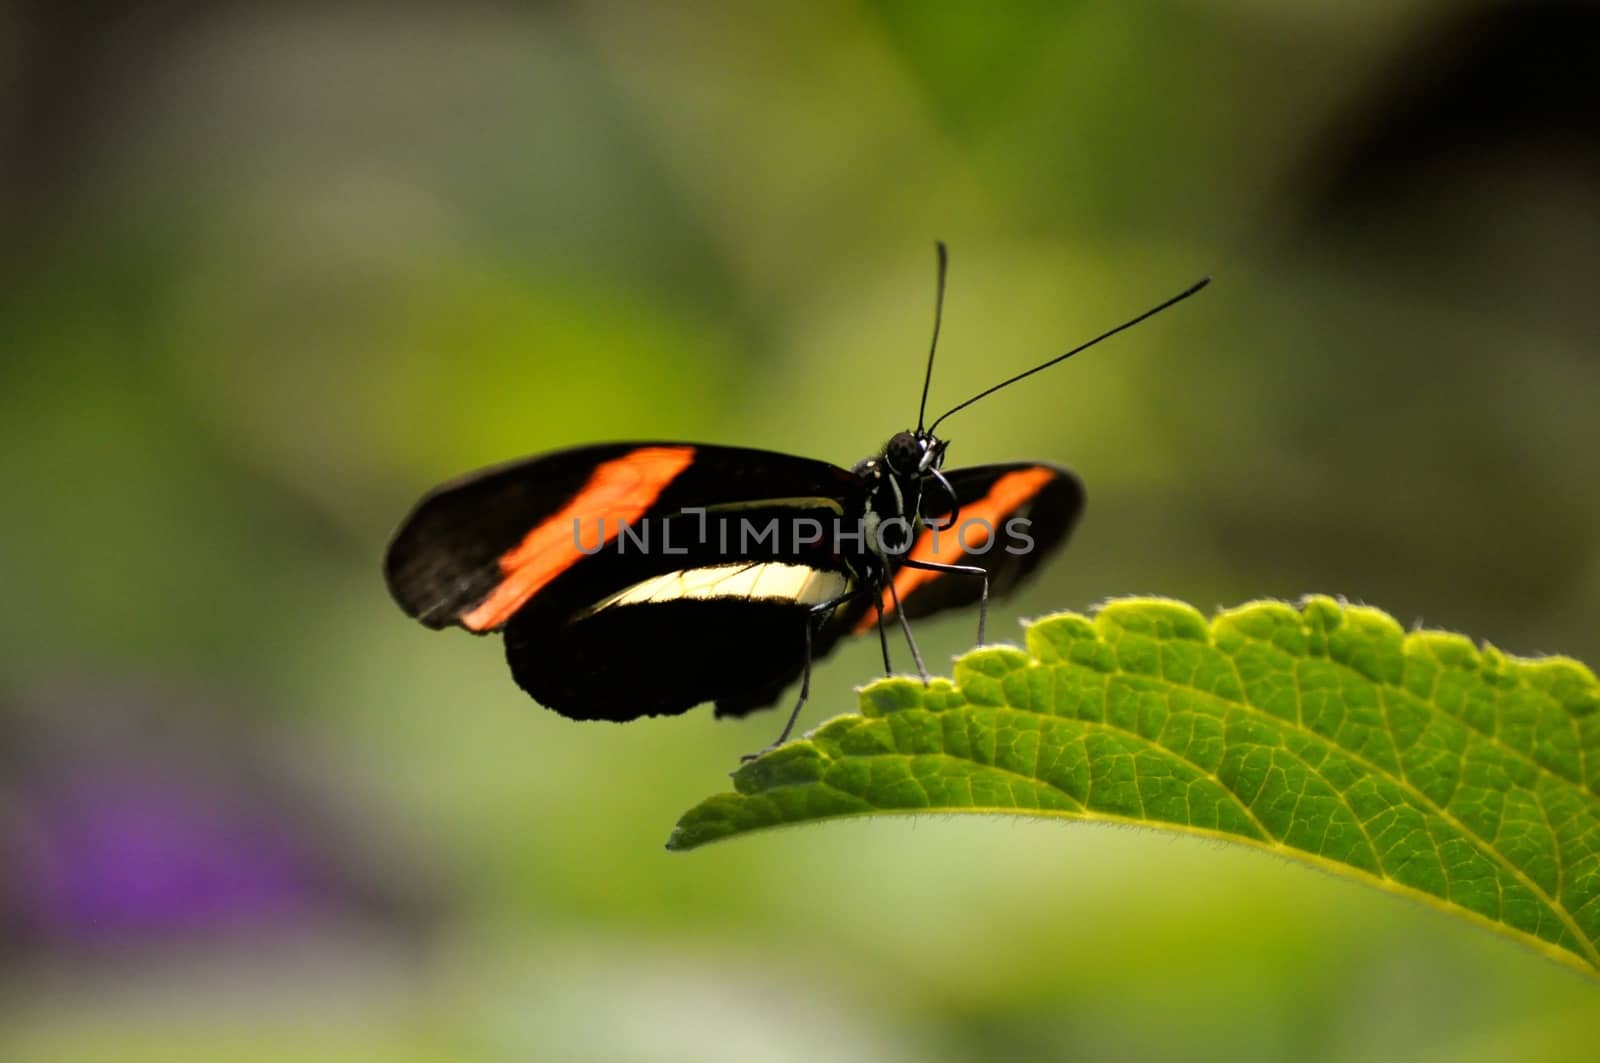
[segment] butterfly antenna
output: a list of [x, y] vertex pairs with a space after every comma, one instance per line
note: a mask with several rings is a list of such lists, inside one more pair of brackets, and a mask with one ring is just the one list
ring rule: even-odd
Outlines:
[[922, 433], [925, 412], [935, 354], [942, 318], [942, 307], [944, 296], [948, 257], [946, 245], [943, 241], [936, 241], [937, 267], [936, 308], [933, 336], [927, 361], [924, 385], [919, 412], [917, 432]]
[[1197, 293], [1209, 284], [1212, 279], [1208, 276], [1198, 281], [1182, 292], [1129, 320], [1066, 352], [984, 390], [947, 411], [930, 426], [929, 431], [935, 431], [940, 423], [949, 416], [1006, 387], [1063, 361], [1171, 307]]

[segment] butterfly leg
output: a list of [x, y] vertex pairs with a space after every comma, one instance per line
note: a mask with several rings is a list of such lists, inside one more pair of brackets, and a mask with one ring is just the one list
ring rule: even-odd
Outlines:
[[837, 607], [865, 592], [860, 588], [853, 589], [836, 598], [808, 608], [804, 624], [804, 644], [805, 650], [801, 686], [797, 700], [781, 732], [775, 740], [758, 751], [741, 756], [741, 762], [751, 761], [780, 746], [788, 739], [809, 696], [809, 687], [813, 657], [813, 628], [819, 617], [826, 618]]
[[876, 611], [876, 625], [880, 640], [886, 677], [892, 676], [893, 672], [884, 620], [884, 614], [881, 600], [881, 596], [874, 596], [874, 607]]
[[980, 597], [977, 641], [979, 645], [985, 644], [986, 619], [989, 594], [988, 571], [979, 566], [954, 565], [908, 559], [904, 563], [905, 567], [953, 574], [975, 575], [981, 577], [982, 581]]
[[911, 652], [919, 675], [925, 686], [929, 683], [930, 677], [903, 610], [897, 589], [891, 580], [889, 586], [894, 604], [895, 615], [899, 621]]

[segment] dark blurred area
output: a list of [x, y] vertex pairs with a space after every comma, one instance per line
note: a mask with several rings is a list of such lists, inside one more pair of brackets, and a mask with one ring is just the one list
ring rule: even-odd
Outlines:
[[[1592, 987], [1541, 958], [1429, 910], [1253, 854], [1160, 834], [1051, 823], [899, 820], [783, 832], [677, 857], [661, 851], [672, 822], [782, 721], [713, 722], [709, 709], [623, 727], [573, 724], [527, 701], [506, 675], [498, 642], [426, 632], [389, 603], [378, 571], [385, 540], [417, 495], [440, 479], [525, 453], [604, 439], [677, 438], [787, 450], [850, 465], [912, 420], [933, 304], [933, 240], [951, 244], [950, 286], [931, 407], [943, 408], [1212, 274], [1204, 296], [947, 422], [953, 464], [1038, 458], [1072, 465], [1088, 486], [1086, 518], [1064, 559], [992, 617], [991, 627], [1124, 594], [1161, 593], [1210, 607], [1331, 592], [1522, 653], [1597, 659], [1600, 334], [1600, 87], [1589, 69], [1600, 13], [1592, 3], [1017, 3], [1000, 7], [845, 1], [782, 9], [706, 4], [16, 4], [0, 8], [0, 587], [0, 1057], [22, 1059], [984, 1060], [989, 1059], [1587, 1059], [1600, 1029]], [[869, 639], [819, 669], [805, 725], [851, 708], [879, 653]], [[931, 664], [971, 645], [974, 620], [955, 616], [918, 629]]]

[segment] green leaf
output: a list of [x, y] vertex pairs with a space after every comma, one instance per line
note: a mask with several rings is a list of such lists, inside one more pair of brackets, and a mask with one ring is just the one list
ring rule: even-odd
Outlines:
[[1062, 613], [1028, 627], [1026, 649], [987, 646], [957, 660], [954, 680], [884, 679], [860, 691], [860, 715], [842, 716], [742, 767], [734, 776], [737, 792], [715, 795], [683, 815], [667, 846], [681, 850], [757, 829], [836, 817], [908, 812], [1017, 814], [1141, 825], [1242, 842], [1411, 896], [1520, 939], [1566, 964], [1600, 975], [1600, 685], [1591, 671], [1570, 658], [1516, 659], [1452, 633], [1406, 632], [1381, 611], [1311, 597], [1299, 609], [1277, 602], [1252, 603], [1208, 620], [1188, 605], [1160, 599], [1117, 600], [1090, 618]]

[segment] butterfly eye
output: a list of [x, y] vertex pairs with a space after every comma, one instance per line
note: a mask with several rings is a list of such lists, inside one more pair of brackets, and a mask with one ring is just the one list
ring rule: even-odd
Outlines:
[[923, 445], [911, 432], [900, 432], [891, 438], [885, 449], [885, 457], [892, 471], [900, 475], [906, 475], [922, 468], [923, 454]]

